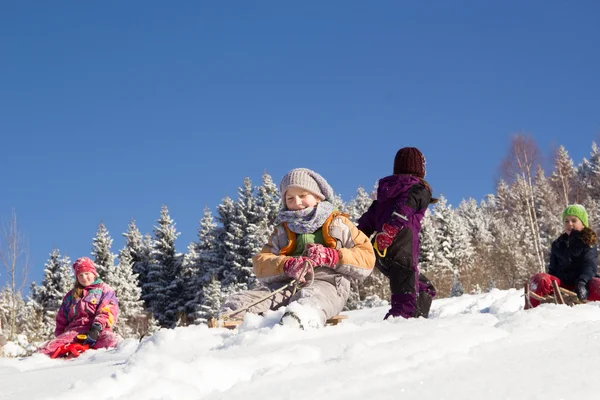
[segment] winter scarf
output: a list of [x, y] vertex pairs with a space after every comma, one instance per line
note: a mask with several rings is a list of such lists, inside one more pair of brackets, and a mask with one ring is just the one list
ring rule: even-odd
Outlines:
[[282, 208], [279, 212], [278, 217], [278, 221], [287, 223], [289, 229], [298, 234], [312, 233], [321, 228], [327, 219], [334, 210], [334, 205], [327, 201], [322, 201], [317, 204], [317, 206], [300, 210], [293, 211]]

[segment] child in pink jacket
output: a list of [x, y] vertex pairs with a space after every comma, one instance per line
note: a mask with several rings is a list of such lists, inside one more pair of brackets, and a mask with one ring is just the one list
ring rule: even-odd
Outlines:
[[[58, 311], [56, 318], [55, 338], [44, 345], [39, 351], [44, 354], [51, 355], [60, 347], [77, 341], [94, 349], [115, 347], [121, 339], [119, 335], [113, 332], [111, 328], [115, 325], [119, 312], [118, 301], [114, 291], [111, 287], [100, 280], [95, 266], [92, 260], [83, 256], [74, 262], [73, 267], [76, 278], [74, 288], [66, 294]], [[85, 339], [81, 340], [76, 337], [81, 334], [85, 335]]]

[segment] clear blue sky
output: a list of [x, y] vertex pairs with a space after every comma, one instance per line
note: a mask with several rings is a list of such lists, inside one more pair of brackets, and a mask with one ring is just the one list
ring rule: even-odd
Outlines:
[[73, 258], [89, 254], [98, 223], [103, 219], [115, 240], [114, 253], [123, 245], [122, 233], [133, 216], [143, 232], [150, 232], [165, 203], [182, 233], [177, 246], [181, 252], [195, 236], [204, 205], [214, 209], [224, 196], [234, 196], [246, 175], [258, 184], [264, 169], [278, 182], [291, 167], [307, 167], [320, 172], [347, 201], [359, 185], [371, 188], [377, 179], [390, 173], [397, 148], [416, 145], [427, 156], [428, 178], [436, 194], [444, 194], [454, 206], [467, 197], [481, 198], [494, 190], [498, 166], [506, 152], [511, 134], [522, 131], [532, 134], [546, 155], [554, 145], [564, 144], [577, 163], [587, 156], [600, 131], [600, 4], [596, 1], [418, 1], [368, 1], [289, 2], [273, 1], [186, 2], [122, 1], [84, 2], [31, 2], [5, 1], [0, 3], [0, 111], [1, 157], [0, 216], [6, 219], [15, 207], [22, 231], [29, 236], [32, 266], [30, 280], [40, 281], [47, 256], [54, 245]]

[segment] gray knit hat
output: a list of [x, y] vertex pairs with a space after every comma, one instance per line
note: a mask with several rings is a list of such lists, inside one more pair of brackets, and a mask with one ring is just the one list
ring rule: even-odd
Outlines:
[[280, 193], [285, 205], [284, 195], [287, 190], [292, 187], [296, 187], [308, 190], [316, 195], [322, 200], [327, 200], [331, 201], [334, 197], [334, 193], [332, 188], [322, 176], [311, 170], [304, 168], [296, 168], [288, 172], [283, 178], [280, 185]]

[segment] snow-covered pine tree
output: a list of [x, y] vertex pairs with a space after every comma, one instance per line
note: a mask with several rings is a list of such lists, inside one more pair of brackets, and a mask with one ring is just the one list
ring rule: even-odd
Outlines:
[[441, 252], [441, 258], [449, 263], [447, 266], [454, 275], [458, 275], [463, 273], [467, 273], [471, 266], [471, 258], [473, 250], [470, 241], [468, 233], [460, 218], [451, 207], [444, 196], [440, 196], [439, 202], [433, 207], [433, 214], [435, 215], [437, 232], [439, 239], [439, 248]]
[[56, 321], [56, 314], [61, 305], [63, 297], [72, 289], [75, 281], [74, 274], [71, 267], [71, 262], [68, 256], [61, 256], [59, 249], [53, 249], [45, 265], [44, 276], [41, 283], [31, 295], [33, 301], [40, 305], [43, 315], [43, 323], [44, 327], [41, 336], [46, 339], [53, 337]]
[[108, 279], [109, 273], [114, 267], [114, 261], [115, 257], [111, 250], [112, 243], [113, 241], [108, 231], [103, 222], [101, 222], [93, 240], [92, 250], [91, 254], [93, 258], [99, 277], [110, 285], [112, 283]]
[[265, 172], [262, 176], [262, 185], [256, 188], [256, 201], [255, 203], [256, 211], [259, 217], [258, 230], [256, 238], [258, 244], [262, 247], [268, 240], [274, 229], [279, 211], [281, 207], [281, 200], [277, 186], [273, 182], [271, 176]]
[[206, 301], [204, 291], [218, 274], [221, 262], [218, 257], [218, 253], [216, 239], [216, 230], [217, 226], [209, 208], [205, 207], [203, 217], [200, 223], [200, 227], [198, 231], [198, 241], [190, 243], [188, 247], [188, 252], [185, 256], [184, 261], [184, 269], [189, 270], [192, 277], [192, 282], [187, 289], [186, 301], [185, 306], [188, 313], [188, 319], [189, 323], [199, 324], [205, 322], [203, 307]]
[[589, 159], [588, 161], [585, 157], [582, 164], [580, 167], [580, 176], [587, 192], [587, 196], [596, 199], [600, 198], [600, 150], [595, 142], [592, 142], [592, 148]]
[[138, 284], [137, 276], [133, 271], [133, 264], [131, 255], [128, 248], [126, 247], [119, 252], [119, 264], [113, 267], [109, 272], [107, 279], [114, 291], [118, 299], [119, 305], [119, 316], [115, 327], [115, 331], [125, 338], [129, 338], [134, 337], [139, 338], [135, 322], [139, 315], [143, 313], [144, 307], [144, 303], [141, 297], [141, 289]]
[[420, 246], [419, 269], [431, 279], [432, 278], [440, 275], [440, 270], [447, 266], [446, 262], [441, 264], [438, 260], [439, 248], [438, 236], [436, 227], [434, 226], [435, 218], [428, 208], [422, 221], [420, 235]]
[[[12, 311], [13, 309], [12, 305], [13, 299], [11, 286], [5, 285], [3, 289], [0, 292], [0, 326], [5, 327], [11, 326], [10, 315], [12, 315]], [[10, 330], [7, 329], [7, 335], [10, 336]], [[19, 332], [18, 328], [15, 332], [15, 334]]]
[[[138, 284], [142, 291], [141, 294], [141, 298], [145, 300], [147, 293], [144, 288], [148, 288], [147, 283], [147, 278], [148, 268], [151, 262], [152, 240], [151, 235], [146, 235], [143, 237], [136, 225], [135, 221], [131, 219], [128, 226], [128, 231], [122, 234], [126, 240], [125, 246], [130, 254], [132, 263], [132, 272], [137, 275]], [[146, 303], [143, 307], [147, 307]]]
[[334, 196], [332, 200], [331, 201], [335, 208], [342, 212], [346, 213], [346, 205], [342, 198], [338, 193], [334, 193]]
[[26, 334], [30, 343], [37, 342], [47, 339], [43, 336], [44, 328], [44, 311], [42, 305], [38, 301], [34, 299], [36, 293], [40, 290], [36, 283], [37, 282], [32, 282], [30, 286], [28, 299], [26, 303], [26, 309], [23, 324], [23, 333]]
[[157, 221], [158, 225], [154, 227], [154, 238], [152, 254], [152, 259], [148, 273], [147, 291], [146, 304], [150, 306], [154, 315], [161, 326], [171, 328], [175, 326], [184, 308], [183, 302], [179, 295], [183, 292], [183, 282], [181, 274], [183, 257], [176, 252], [175, 242], [180, 233], [176, 232], [175, 224], [169, 215], [168, 208], [163, 204], [161, 211], [161, 217]]
[[[12, 289], [10, 285], [6, 285], [4, 289], [0, 293], [0, 326], [10, 326], [9, 316], [11, 315], [11, 311], [14, 310], [15, 314], [15, 337], [19, 334], [26, 334], [29, 338], [30, 332], [30, 327], [27, 325], [28, 321], [27, 319], [29, 310], [26, 305], [21, 293], [17, 292], [13, 297], [12, 293]], [[16, 302], [13, 308], [13, 300]]]
[[216, 246], [216, 258], [219, 260], [218, 279], [221, 283], [225, 278], [226, 272], [228, 268], [226, 264], [225, 256], [228, 251], [227, 245], [225, 243], [227, 239], [229, 230], [231, 229], [232, 221], [235, 217], [236, 209], [235, 205], [232, 199], [228, 197], [223, 198], [221, 203], [217, 207], [217, 221], [220, 225], [215, 230], [217, 248]]
[[482, 201], [480, 207], [473, 198], [462, 201], [456, 209], [456, 213], [460, 218], [469, 237], [469, 240], [473, 248], [472, 263], [468, 277], [462, 277], [463, 285], [470, 288], [470, 292], [474, 292], [476, 286], [487, 285], [490, 278], [489, 272], [492, 267], [490, 264], [490, 256], [494, 240], [491, 231], [491, 221], [492, 217], [489, 213], [485, 201]]
[[346, 211], [349, 216], [349, 219], [355, 224], [357, 224], [358, 220], [368, 209], [372, 203], [373, 199], [371, 195], [366, 192], [362, 187], [358, 187], [356, 196], [350, 200], [346, 206]]
[[567, 207], [570, 204], [574, 194], [573, 193], [577, 186], [573, 182], [576, 171], [573, 162], [566, 149], [561, 145], [556, 152], [554, 170], [549, 180], [563, 209]]
[[225, 233], [223, 244], [225, 249], [223, 278], [221, 281], [222, 286], [233, 291], [246, 290], [253, 287], [256, 281], [253, 271], [251, 258], [261, 250], [262, 246], [259, 246], [256, 239], [259, 227], [258, 225], [259, 219], [255, 205], [255, 201], [251, 182], [249, 178], [245, 178], [243, 187], [238, 189], [238, 200], [235, 205], [235, 211], [229, 225], [229, 229]]
[[208, 285], [204, 287], [203, 294], [203, 302], [198, 308], [194, 318], [194, 324], [205, 324], [209, 318], [217, 318], [221, 307], [222, 296], [221, 285], [217, 279], [213, 278]]
[[479, 207], [476, 200], [472, 198], [468, 200], [463, 200], [456, 209], [456, 213], [461, 217], [472, 244], [477, 247], [484, 246], [489, 246], [493, 241], [493, 237], [490, 231], [490, 221], [489, 216], [485, 215], [483, 208]]
[[576, 193], [578, 194], [575, 202], [583, 205], [587, 210], [592, 227], [596, 227], [600, 218], [600, 213], [598, 209], [600, 198], [600, 150], [595, 142], [592, 142], [592, 149], [589, 160], [585, 158], [582, 163], [578, 168], [576, 173], [578, 181]]
[[25, 302], [22, 298], [23, 304], [21, 310], [17, 315], [17, 324], [20, 333], [26, 335], [29, 343], [33, 343], [42, 341], [40, 334], [42, 330], [42, 321], [33, 304], [29, 301]]

